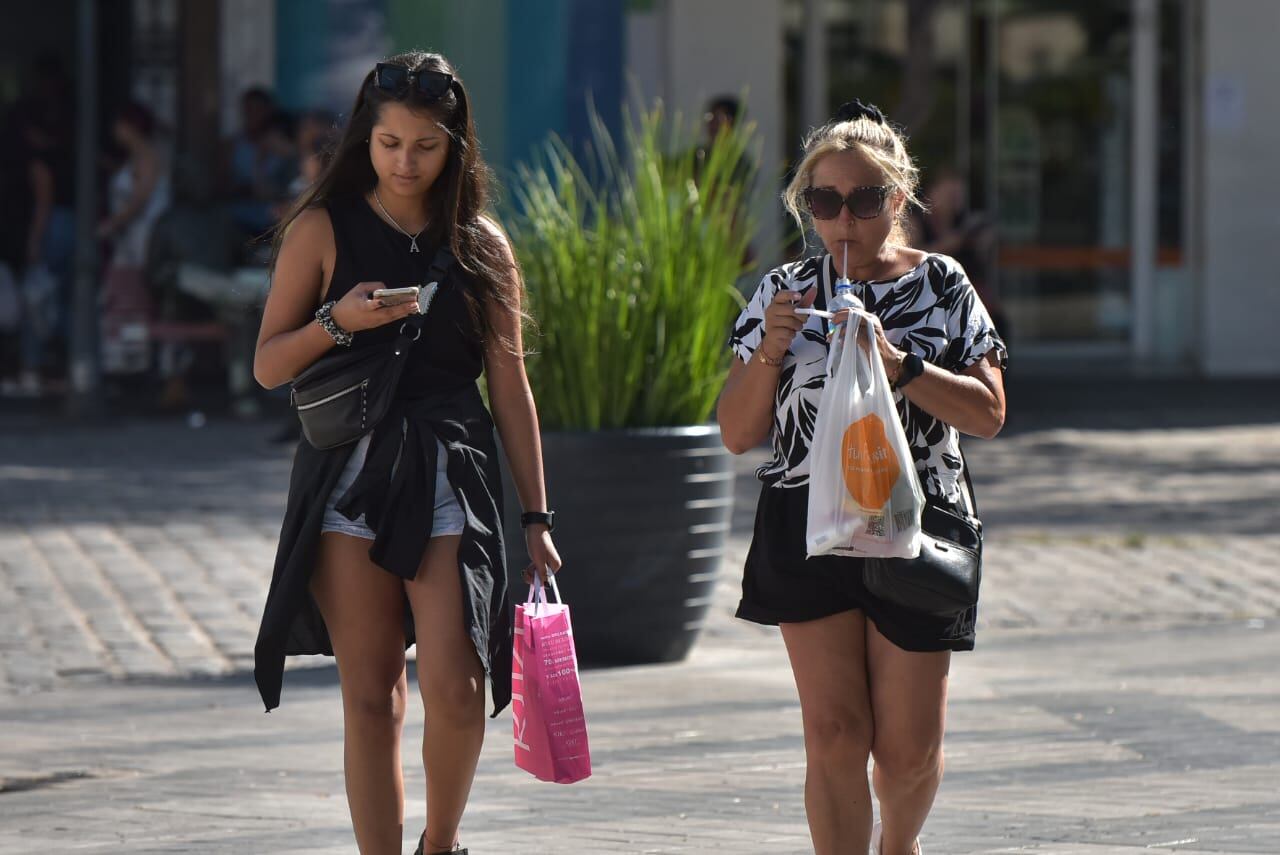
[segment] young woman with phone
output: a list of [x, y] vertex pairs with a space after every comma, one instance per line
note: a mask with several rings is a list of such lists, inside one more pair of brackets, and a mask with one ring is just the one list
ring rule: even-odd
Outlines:
[[[346, 789], [358, 848], [365, 855], [401, 852], [405, 802], [399, 745], [407, 700], [406, 647], [417, 643], [417, 682], [427, 716], [421, 751], [426, 774], [426, 829], [418, 839], [418, 853], [461, 851], [458, 832], [484, 737], [484, 679], [489, 678], [495, 716], [510, 700], [511, 631], [501, 533], [501, 488], [493, 429], [499, 430], [522, 506], [531, 573], [555, 573], [561, 562], [550, 535], [552, 515], [547, 511], [537, 416], [522, 362], [522, 281], [507, 238], [485, 211], [491, 174], [481, 158], [466, 89], [445, 58], [415, 51], [393, 57], [368, 72], [330, 164], [284, 218], [277, 231], [272, 282], [257, 347], [254, 376], [268, 389], [287, 383], [333, 348], [387, 346], [410, 315], [425, 310], [420, 336], [413, 342], [391, 410], [360, 441], [321, 451], [302, 441], [297, 451], [275, 568], [255, 651], [257, 684], [268, 710], [278, 705], [285, 655], [325, 653], [336, 657], [344, 709]], [[452, 272], [433, 283], [428, 276], [443, 249], [453, 255]], [[492, 417], [482, 401], [476, 380], [486, 376]]]

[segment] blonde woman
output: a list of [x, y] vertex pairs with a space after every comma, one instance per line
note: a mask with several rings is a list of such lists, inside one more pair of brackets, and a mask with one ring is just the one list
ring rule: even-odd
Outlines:
[[[875, 318], [876, 341], [895, 393], [922, 486], [932, 501], [970, 509], [959, 449], [959, 433], [991, 438], [1003, 427], [1006, 348], [964, 272], [954, 259], [909, 248], [902, 231], [905, 210], [916, 201], [917, 173], [902, 136], [877, 109], [854, 101], [811, 135], [783, 202], [802, 227], [812, 224], [826, 252], [780, 267], [767, 274], [735, 325], [730, 344], [736, 356], [717, 409], [724, 444], [738, 454], [771, 438], [774, 457], [757, 472], [763, 483], [737, 616], [750, 621], [780, 626], [799, 694], [807, 759], [805, 803], [813, 844], [818, 855], [867, 851], [895, 855], [921, 852], [918, 840], [942, 777], [947, 678], [951, 653], [974, 647], [974, 609], [953, 620], [940, 620], [871, 597], [862, 582], [860, 558], [806, 557], [805, 540], [810, 448], [828, 348], [825, 322], [817, 316], [797, 315], [795, 307], [825, 306], [839, 274], [853, 279], [855, 292]], [[875, 825], [866, 771], [868, 756], [874, 759], [873, 787], [879, 802], [881, 822]]]

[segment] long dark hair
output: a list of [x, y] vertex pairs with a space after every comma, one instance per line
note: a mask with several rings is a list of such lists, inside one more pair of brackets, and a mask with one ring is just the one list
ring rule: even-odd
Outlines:
[[[306, 209], [320, 207], [335, 197], [366, 194], [378, 184], [368, 149], [372, 130], [385, 103], [401, 103], [438, 121], [451, 139], [446, 164], [427, 194], [429, 221], [427, 235], [430, 242], [447, 241], [459, 265], [468, 275], [468, 287], [462, 289], [476, 329], [485, 341], [495, 335], [485, 309], [492, 304], [522, 317], [522, 286], [518, 268], [513, 272], [506, 261], [501, 241], [481, 219], [488, 207], [493, 175], [481, 156], [466, 89], [449, 61], [439, 54], [413, 50], [384, 60], [414, 71], [437, 71], [452, 75], [455, 82], [441, 99], [429, 101], [413, 86], [398, 95], [373, 86], [374, 71], [365, 76], [348, 119], [319, 177], [297, 200], [275, 228], [273, 236], [272, 270], [287, 228]], [[513, 352], [515, 343], [502, 336], [501, 344]]]

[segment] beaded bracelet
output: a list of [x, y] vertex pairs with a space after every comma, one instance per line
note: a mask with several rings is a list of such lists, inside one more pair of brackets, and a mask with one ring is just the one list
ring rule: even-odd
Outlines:
[[332, 318], [331, 313], [337, 301], [331, 301], [319, 307], [314, 316], [320, 325], [332, 338], [337, 345], [347, 347], [351, 346], [353, 342], [353, 334], [341, 328]]

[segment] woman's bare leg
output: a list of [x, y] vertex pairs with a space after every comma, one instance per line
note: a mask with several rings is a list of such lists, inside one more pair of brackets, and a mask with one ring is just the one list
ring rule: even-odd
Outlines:
[[943, 772], [943, 738], [950, 651], [919, 653], [901, 650], [881, 634], [871, 621], [867, 623], [867, 666], [875, 725], [872, 753], [874, 760], [873, 782], [880, 805], [883, 855], [909, 855], [931, 809]]
[[816, 855], [843, 855], [866, 852], [869, 844], [872, 812], [866, 770], [873, 736], [872, 717], [867, 685], [865, 616], [859, 611], [848, 611], [813, 621], [781, 625], [801, 704], [807, 763], [805, 789], [806, 812]]
[[465, 627], [462, 585], [458, 560], [459, 535], [431, 538], [415, 581], [405, 584], [413, 609], [416, 635], [418, 680], [426, 715], [422, 754], [426, 774], [427, 828], [427, 852], [446, 851], [454, 845], [475, 774], [485, 732], [484, 706], [485, 696], [483, 665]]
[[400, 741], [407, 700], [404, 646], [402, 581], [369, 561], [367, 540], [333, 532], [321, 534], [318, 564], [310, 585], [328, 628], [339, 672], [344, 714], [344, 765], [348, 802], [358, 847], [361, 855], [400, 855], [404, 815], [404, 793]]

